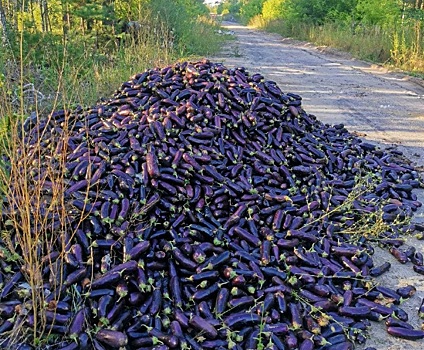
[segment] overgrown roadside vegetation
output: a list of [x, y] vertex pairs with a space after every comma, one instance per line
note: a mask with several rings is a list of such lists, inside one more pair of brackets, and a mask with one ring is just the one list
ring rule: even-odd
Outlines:
[[104, 96], [109, 96], [120, 83], [128, 79], [130, 75], [149, 67], [193, 56], [203, 56], [217, 50], [222, 39], [215, 34], [216, 24], [208, 18], [208, 9], [198, 0], [179, 0], [170, 2], [163, 0], [123, 1], [117, 0], [84, 2], [75, 0], [67, 1], [50, 0], [43, 1], [41, 5], [34, 2], [0, 2], [0, 31], [1, 35], [0, 66], [0, 116], [9, 115], [11, 111], [20, 111], [24, 106], [26, 114], [36, 107], [55, 108], [75, 104], [88, 104]]
[[[72, 207], [64, 201], [64, 192], [67, 188], [66, 173], [70, 170], [65, 167], [69, 138], [66, 132], [55, 140], [48, 139], [28, 149], [23, 133], [54, 111], [75, 109], [79, 106], [93, 106], [97, 100], [110, 97], [119, 86], [131, 76], [151, 67], [162, 66], [178, 60], [192, 59], [210, 54], [218, 50], [224, 37], [216, 35], [217, 23], [210, 20], [208, 9], [198, 0], [132, 0], [128, 1], [112, 0], [104, 1], [46, 0], [38, 2], [0, 2], [0, 180], [1, 202], [7, 201], [13, 210], [3, 215], [0, 224], [0, 259], [3, 269], [0, 275], [0, 299], [6, 295], [14, 283], [12, 276], [24, 275], [27, 283], [21, 285], [20, 291], [27, 301], [24, 307], [9, 314], [2, 313], [0, 347], [12, 349], [25, 342], [42, 349], [61, 341], [48, 326], [56, 316], [55, 294], [66, 284], [64, 266], [70, 254], [69, 240], [76, 234], [69, 227], [69, 219], [72, 214]], [[63, 114], [63, 131], [72, 123], [68, 114]], [[48, 287], [41, 275], [47, 269], [51, 272]], [[32, 327], [31, 333], [21, 327], [24, 323]], [[42, 194], [46, 187], [52, 187], [48, 196]], [[52, 218], [59, 222], [59, 226], [52, 227]], [[46, 301], [47, 289], [52, 293], [50, 299]], [[20, 123], [30, 115], [31, 119], [25, 124]], [[11, 267], [18, 263], [20, 270]], [[84, 176], [91, 180], [92, 173]]]
[[302, 40], [310, 41], [319, 45], [328, 45], [351, 53], [356, 57], [392, 67], [398, 68], [419, 76], [424, 76], [424, 2], [420, 0], [401, 1], [397, 0], [342, 0], [332, 1], [310, 0], [226, 0], [216, 8], [217, 13], [238, 18], [244, 23], [272, 32]]

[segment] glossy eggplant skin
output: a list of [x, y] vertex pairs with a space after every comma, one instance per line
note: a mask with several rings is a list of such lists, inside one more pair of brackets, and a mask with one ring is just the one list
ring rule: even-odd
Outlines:
[[[375, 267], [373, 244], [377, 242], [400, 262], [411, 265], [416, 272], [424, 274], [422, 254], [413, 247], [403, 249], [403, 234], [412, 230], [423, 233], [422, 225], [402, 225], [399, 219], [410, 217], [420, 205], [413, 190], [424, 185], [418, 173], [395, 148], [382, 150], [350, 133], [343, 125], [327, 125], [303, 111], [301, 95], [282, 92], [275, 82], [267, 80], [260, 73], [250, 74], [244, 67], [230, 68], [206, 59], [196, 62], [181, 62], [135, 74], [111, 96], [91, 107], [52, 112], [48, 117], [34, 116], [23, 123], [21, 152], [31, 159], [16, 159], [18, 168], [31, 168], [25, 187], [47, 199], [62, 185], [63, 197], [52, 212], [49, 200], [32, 207], [45, 221], [47, 242], [37, 242], [34, 248], [41, 261], [40, 292], [44, 293], [47, 309], [44, 314], [47, 329], [55, 337], [64, 337], [61, 347], [105, 349], [123, 348], [146, 349], [255, 349], [267, 344], [274, 349], [351, 349], [353, 340], [362, 344], [370, 320], [386, 320], [389, 334], [410, 339], [420, 339], [421, 331], [411, 329], [406, 312], [399, 305], [403, 299], [414, 297], [415, 287], [390, 288], [374, 284], [374, 279], [390, 269], [389, 261]], [[2, 201], [0, 230], [9, 234], [10, 243], [0, 238], [0, 338], [5, 338], [13, 328], [36, 329], [39, 316], [30, 312], [26, 279], [32, 267], [15, 261], [25, 257], [17, 236], [22, 229], [13, 227], [10, 218], [18, 214], [15, 200]], [[376, 237], [361, 234], [360, 220], [378, 220], [388, 228]], [[19, 189], [11, 182], [9, 198], [20, 199]], [[39, 235], [36, 217], [32, 214], [34, 237]], [[52, 177], [57, 174], [64, 176], [59, 185]], [[420, 306], [419, 317], [424, 314], [424, 306]]]
[[115, 331], [108, 329], [100, 329], [96, 334], [95, 336], [97, 340], [106, 345], [112, 348], [116, 348], [125, 347], [128, 343], [128, 337], [123, 332]]
[[218, 335], [218, 333], [211, 323], [201, 317], [197, 315], [193, 315], [189, 320], [189, 324], [195, 329], [201, 332], [209, 339], [215, 339]]
[[387, 326], [387, 331], [390, 335], [406, 339], [412, 340], [423, 339], [424, 337], [424, 331], [422, 330], [418, 330], [400, 327], [393, 326], [389, 326], [388, 328]]

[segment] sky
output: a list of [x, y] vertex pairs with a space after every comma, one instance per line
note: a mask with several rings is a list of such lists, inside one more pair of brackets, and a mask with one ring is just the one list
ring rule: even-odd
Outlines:
[[213, 5], [213, 4], [222, 2], [222, 0], [204, 0], [204, 3], [207, 5]]

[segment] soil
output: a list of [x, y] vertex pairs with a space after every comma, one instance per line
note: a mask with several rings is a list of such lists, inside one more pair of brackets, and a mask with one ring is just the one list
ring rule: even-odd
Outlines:
[[[325, 47], [321, 47], [257, 30], [230, 22], [223, 22], [223, 30], [233, 34], [235, 40], [230, 40], [218, 55], [209, 59], [220, 62], [230, 67], [243, 66], [251, 73], [262, 73], [267, 80], [274, 80], [283, 91], [299, 94], [303, 97], [303, 107], [306, 112], [314, 115], [323, 122], [329, 124], [343, 124], [353, 133], [382, 148], [397, 147], [420, 171], [424, 171], [424, 81], [399, 72], [390, 71], [383, 67], [355, 59], [346, 53]], [[376, 266], [386, 261], [392, 264], [391, 270], [377, 279], [380, 284], [394, 289], [412, 283], [417, 289], [416, 294], [401, 305], [409, 315], [409, 322], [416, 328], [421, 328], [423, 321], [418, 318], [417, 310], [424, 297], [424, 277], [414, 272], [410, 263], [402, 265], [387, 251], [376, 247], [373, 258]], [[409, 341], [389, 336], [386, 332], [384, 322], [373, 322], [366, 345], [355, 345], [360, 350], [370, 346], [378, 350], [413, 350], [424, 349], [424, 340]], [[413, 246], [424, 255], [424, 242], [407, 236], [405, 247]], [[424, 222], [424, 211], [423, 207], [413, 217], [414, 222]], [[415, 191], [419, 199], [424, 203], [424, 190]]]

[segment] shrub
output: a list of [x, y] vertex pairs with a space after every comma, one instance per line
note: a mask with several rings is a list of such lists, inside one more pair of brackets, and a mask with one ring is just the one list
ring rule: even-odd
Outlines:
[[275, 20], [284, 17], [284, 13], [286, 9], [287, 1], [285, 0], [266, 0], [263, 5], [262, 11], [262, 15], [265, 21], [266, 20]]
[[243, 0], [242, 3], [240, 10], [240, 15], [244, 23], [248, 23], [252, 18], [262, 13], [262, 7], [265, 0]]

